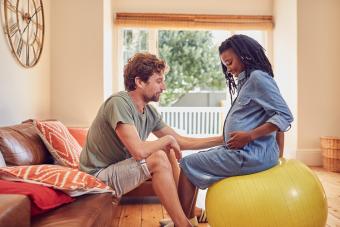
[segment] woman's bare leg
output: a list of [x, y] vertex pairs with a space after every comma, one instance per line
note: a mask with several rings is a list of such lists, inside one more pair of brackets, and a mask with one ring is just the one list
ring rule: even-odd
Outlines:
[[190, 219], [194, 217], [195, 215], [195, 208], [198, 190], [196, 186], [192, 184], [182, 171], [179, 178], [179, 180], [178, 193], [180, 202], [184, 212], [186, 216]]

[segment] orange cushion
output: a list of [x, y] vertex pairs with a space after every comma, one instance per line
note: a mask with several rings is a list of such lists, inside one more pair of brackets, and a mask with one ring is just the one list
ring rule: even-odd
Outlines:
[[88, 132], [88, 128], [78, 128], [68, 127], [68, 130], [73, 137], [74, 137], [81, 147], [84, 147], [86, 141], [86, 137]]
[[93, 176], [79, 170], [71, 168], [61, 166], [57, 165], [31, 165], [29, 166], [20, 166], [6, 167], [0, 168], [0, 178], [5, 180], [16, 181], [38, 184], [50, 187], [61, 190], [73, 197], [85, 194], [93, 193], [97, 193], [114, 192], [111, 188]]
[[38, 130], [39, 134], [47, 148], [57, 163], [63, 166], [74, 168], [79, 168], [79, 158], [81, 150], [82, 149], [78, 142], [76, 141], [65, 126], [59, 121], [39, 121], [35, 120], [34, 124]]

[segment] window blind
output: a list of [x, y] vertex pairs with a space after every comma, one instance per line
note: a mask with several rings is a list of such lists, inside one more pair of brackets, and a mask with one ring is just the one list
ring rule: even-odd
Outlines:
[[150, 13], [116, 13], [115, 20], [115, 25], [123, 27], [134, 27], [166, 29], [172, 29], [170, 28], [179, 29], [177, 28], [186, 29], [227, 29], [248, 30], [252, 29], [269, 30], [273, 29], [273, 17], [270, 15], [217, 15], [195, 14], [172, 14]]

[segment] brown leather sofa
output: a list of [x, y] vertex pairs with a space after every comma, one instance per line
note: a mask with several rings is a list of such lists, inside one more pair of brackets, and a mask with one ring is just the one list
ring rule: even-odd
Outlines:
[[[26, 196], [20, 195], [0, 195], [0, 226], [4, 226], [8, 227], [13, 226], [63, 226], [72, 227], [79, 226], [83, 227], [92, 226], [115, 226], [116, 219], [119, 218], [121, 210], [116, 199], [109, 193], [97, 194], [84, 195], [76, 198], [76, 201], [65, 205], [38, 216], [30, 217], [30, 205], [29, 200]], [[29, 121], [24, 123], [12, 126], [4, 127], [0, 127], [0, 150], [7, 166], [31, 165], [52, 163], [52, 158], [39, 136], [32, 122]], [[151, 182], [147, 182], [128, 194], [131, 196], [155, 196], [151, 186]]]

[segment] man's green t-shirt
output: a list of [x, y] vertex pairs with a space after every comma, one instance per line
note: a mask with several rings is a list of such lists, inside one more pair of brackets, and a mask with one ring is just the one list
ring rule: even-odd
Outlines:
[[132, 100], [126, 91], [122, 91], [109, 97], [102, 105], [88, 132], [86, 143], [80, 155], [80, 170], [92, 174], [94, 174], [101, 169], [113, 164], [131, 157], [131, 156], [118, 137], [115, 131], [116, 126], [119, 122], [134, 125], [136, 128], [141, 140], [145, 141], [152, 131], [156, 131], [164, 127], [165, 125], [160, 115], [152, 105], [146, 104], [143, 114], [138, 112]]

